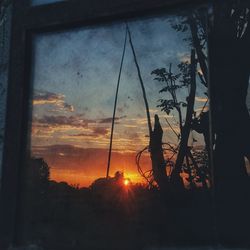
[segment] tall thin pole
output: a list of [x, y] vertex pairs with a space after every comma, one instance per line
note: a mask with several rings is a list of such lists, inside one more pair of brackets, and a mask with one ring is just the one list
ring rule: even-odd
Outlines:
[[128, 31], [126, 27], [126, 29], [124, 43], [123, 51], [121, 61], [120, 68], [119, 72], [117, 85], [115, 97], [114, 107], [112, 120], [111, 133], [110, 139], [109, 150], [108, 160], [107, 167], [106, 178], [110, 177], [109, 176], [110, 167], [112, 151], [113, 136], [115, 121], [116, 109], [118, 97], [119, 88], [120, 84], [120, 81], [123, 64], [126, 49], [127, 37]]
[[150, 116], [149, 107], [148, 103], [145, 89], [141, 74], [140, 68], [138, 63], [135, 51], [132, 40], [131, 33], [127, 24], [127, 30], [128, 32], [130, 45], [133, 53], [134, 59], [135, 64], [137, 69], [138, 75], [142, 90], [143, 94], [143, 96], [145, 104], [147, 117], [149, 133], [149, 137], [151, 138], [152, 130], [151, 120]]

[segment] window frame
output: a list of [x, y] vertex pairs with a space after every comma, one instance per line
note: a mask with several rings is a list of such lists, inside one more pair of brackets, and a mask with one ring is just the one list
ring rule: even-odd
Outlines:
[[0, 209], [0, 245], [4, 249], [13, 244], [18, 244], [18, 240], [19, 204], [22, 191], [23, 170], [24, 168], [23, 163], [26, 156], [27, 135], [29, 111], [30, 78], [31, 62], [31, 51], [32, 35], [36, 33], [67, 29], [87, 25], [104, 23], [116, 20], [124, 20], [127, 18], [140, 17], [150, 14], [167, 12], [174, 8], [198, 4], [205, 4], [213, 0], [204, 0], [104, 0], [71, 0], [35, 6], [32, 7], [29, 0], [12, 0], [12, 23], [10, 47], [10, 55], [8, 85], [7, 107], [2, 174]]

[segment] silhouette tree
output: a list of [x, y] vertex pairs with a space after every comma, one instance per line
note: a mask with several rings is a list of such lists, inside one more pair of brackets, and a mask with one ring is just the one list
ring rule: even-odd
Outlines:
[[157, 183], [161, 190], [166, 190], [168, 187], [168, 181], [166, 173], [166, 163], [164, 158], [164, 154], [162, 146], [162, 140], [163, 132], [159, 119], [158, 115], [155, 115], [154, 120], [154, 128], [151, 134], [150, 138], [150, 142], [149, 149], [151, 157], [152, 165], [152, 174], [153, 180]]
[[47, 194], [49, 186], [50, 173], [50, 169], [48, 165], [44, 160], [43, 158], [31, 158], [28, 164], [27, 175], [27, 189], [32, 195], [34, 200], [38, 200], [45, 196]]
[[[214, 179], [217, 208], [218, 224], [219, 231], [221, 238], [225, 241], [233, 240], [242, 243], [248, 241], [247, 231], [250, 223], [248, 213], [250, 207], [249, 196], [249, 179], [246, 170], [244, 156], [250, 158], [250, 117], [247, 109], [246, 102], [247, 91], [249, 83], [250, 67], [250, 51], [249, 47], [250, 41], [250, 36], [249, 15], [250, 5], [249, 1], [219, 1], [212, 6], [214, 10], [213, 19], [209, 36], [210, 42], [210, 77], [212, 117], [213, 127], [216, 137], [214, 155]], [[237, 230], [230, 230], [229, 228], [237, 228]]]
[[[250, 52], [249, 48], [250, 38], [250, 28], [248, 24], [249, 16], [249, 11], [250, 5], [248, 1], [230, 1], [230, 3], [223, 1], [214, 5], [214, 21], [210, 35], [211, 39], [211, 87], [213, 110], [213, 125], [217, 136], [215, 154], [216, 162], [215, 177], [220, 183], [220, 178], [230, 178], [232, 177], [239, 178], [243, 181], [247, 175], [243, 158], [246, 155], [249, 159], [250, 135], [250, 117], [247, 109], [246, 100], [250, 71], [249, 67], [250, 63], [249, 60]], [[233, 154], [230, 160], [226, 160], [230, 151]]]
[[[246, 103], [247, 91], [249, 83], [250, 67], [250, 51], [249, 47], [250, 41], [250, 28], [249, 24], [250, 12], [250, 5], [249, 1], [243, 0], [222, 0], [220, 1], [214, 1], [210, 18], [208, 34], [209, 46], [209, 78], [211, 103], [212, 131], [211, 139], [213, 140], [207, 148], [212, 149], [211, 145], [214, 144], [214, 177], [218, 222], [218, 226], [220, 233], [225, 240], [241, 238], [241, 242], [246, 241], [247, 226], [250, 222], [247, 218], [247, 211], [250, 207], [248, 196], [249, 196], [249, 180], [246, 169], [244, 157], [250, 158], [250, 118]], [[207, 25], [200, 13], [196, 11], [187, 18], [183, 17], [181, 23], [173, 26], [178, 32], [186, 32], [188, 25], [191, 31], [192, 43], [196, 51], [198, 60], [202, 73], [204, 86], [207, 86], [208, 82], [207, 74], [208, 64], [203, 45], [207, 42], [207, 38], [203, 35]], [[193, 127], [197, 132], [201, 132], [200, 127], [202, 121], [194, 120]], [[238, 231], [230, 230], [237, 227]], [[185, 39], [191, 41], [190, 36]], [[227, 224], [231, 221], [231, 225]], [[245, 222], [245, 229], [243, 225]]]
[[[134, 61], [136, 66], [145, 104], [148, 125], [149, 133], [149, 145], [137, 154], [136, 161], [139, 173], [147, 180], [150, 186], [155, 181], [161, 190], [165, 190], [169, 185], [178, 189], [183, 189], [184, 185], [180, 176], [186, 154], [191, 154], [190, 150], [187, 146], [190, 132], [191, 129], [192, 117], [194, 113], [194, 107], [196, 87], [196, 73], [197, 61], [195, 57], [195, 50], [191, 50], [191, 63], [181, 63], [179, 66], [181, 73], [175, 76], [171, 71], [171, 64], [168, 72], [165, 68], [153, 70], [152, 74], [156, 75], [155, 80], [166, 83], [166, 86], [159, 92], [167, 92], [171, 95], [171, 99], [161, 99], [159, 107], [168, 114], [173, 110], [177, 111], [179, 120], [180, 132], [177, 136], [180, 141], [176, 162], [173, 168], [173, 161], [164, 159], [164, 152], [162, 139], [163, 133], [159, 118], [156, 114], [154, 118], [154, 129], [152, 127], [148, 103], [144, 85], [132, 40], [131, 34], [127, 25], [129, 41], [133, 53]], [[139, 162], [141, 155], [145, 150], [149, 150], [152, 164], [152, 170], [145, 173], [142, 170]], [[189, 94], [186, 100], [186, 102], [182, 101], [179, 102], [176, 94], [176, 90], [185, 87], [190, 88]], [[185, 122], [183, 122], [183, 117], [181, 107], [187, 108], [186, 113]], [[176, 80], [182, 75], [181, 85], [176, 84]], [[166, 169], [167, 167], [171, 168], [171, 175], [167, 176]], [[203, 76], [199, 73], [201, 81], [204, 81]], [[175, 153], [177, 149], [169, 149]], [[194, 161], [193, 157], [189, 160]]]
[[[222, 154], [223, 149], [219, 149], [225, 145], [224, 138], [221, 142], [222, 137], [235, 140], [225, 144], [230, 145], [243, 145], [238, 149], [249, 159], [249, 134], [250, 120], [246, 105], [246, 99], [249, 80], [249, 50], [250, 32], [249, 24], [250, 6], [249, 1], [241, 0], [232, 0], [226, 1], [222, 0], [213, 3], [212, 10], [210, 15], [207, 7], [193, 10], [190, 15], [182, 16], [179, 23], [171, 23], [173, 28], [179, 32], [187, 32], [185, 40], [189, 42], [195, 49], [200, 70], [198, 74], [203, 85], [208, 87], [208, 58], [206, 49], [209, 36], [210, 68], [210, 91], [212, 99], [212, 109], [213, 134], [211, 137], [216, 145], [215, 150], [216, 160], [218, 167], [215, 167], [215, 178], [219, 178], [228, 174], [228, 165], [235, 165], [232, 168], [232, 175], [239, 176], [246, 176], [245, 167], [237, 167], [243, 164], [242, 159], [236, 163], [229, 162], [225, 164], [223, 162], [227, 157]], [[207, 145], [207, 149], [211, 148], [207, 134], [208, 132], [209, 113], [203, 116], [204, 120], [193, 119], [193, 129], [199, 133], [203, 133]], [[237, 136], [232, 136], [232, 131], [237, 131]], [[213, 140], [216, 133], [217, 141]], [[207, 22], [210, 17], [210, 23]], [[190, 30], [190, 34], [186, 31]], [[228, 152], [228, 150], [223, 151]]]
[[198, 75], [200, 79], [202, 84], [206, 87], [208, 87], [208, 65], [207, 46], [207, 42], [208, 38], [207, 34], [208, 30], [208, 11], [207, 7], [198, 8], [194, 9], [188, 14], [183, 15], [178, 17], [179, 21], [177, 24], [175, 19], [170, 19], [170, 23], [173, 29], [177, 31], [177, 32], [181, 32], [186, 34], [184, 41], [189, 42], [190, 46], [194, 48], [197, 56], [197, 60], [200, 71], [198, 71]]
[[[183, 184], [182, 179], [180, 175], [185, 157], [188, 153], [188, 140], [191, 128], [192, 116], [194, 112], [194, 107], [196, 87], [196, 67], [195, 52], [196, 51], [192, 50], [191, 55], [191, 63], [181, 63], [179, 67], [181, 74], [174, 75], [172, 72], [171, 65], [170, 66], [168, 72], [165, 68], [153, 70], [152, 74], [156, 75], [155, 80], [166, 83], [166, 86], [159, 92], [165, 92], [169, 93], [171, 98], [167, 99], [160, 99], [160, 105], [158, 105], [161, 109], [169, 115], [172, 110], [176, 110], [178, 115], [179, 120], [178, 120], [180, 135], [179, 134], [180, 142], [178, 147], [178, 151], [174, 168], [170, 177], [170, 183], [178, 189], [183, 188]], [[177, 95], [176, 90], [184, 87], [190, 87], [188, 96], [185, 101], [187, 102], [179, 101]], [[183, 112], [181, 107], [186, 108], [186, 115], [184, 123], [183, 121]], [[180, 80], [180, 85], [176, 82], [182, 75], [182, 80]]]
[[[167, 99], [160, 99], [160, 104], [157, 106], [168, 115], [175, 110], [178, 115], [179, 133], [176, 132], [166, 118], [166, 120], [169, 126], [177, 137], [179, 143], [177, 147], [174, 147], [169, 143], [162, 142], [163, 132], [158, 115], [155, 115], [154, 122], [154, 126], [150, 135], [150, 142], [149, 146], [145, 148], [137, 154], [136, 161], [139, 173], [147, 180], [150, 187], [155, 181], [161, 190], [182, 190], [185, 188], [182, 177], [180, 175], [183, 171], [189, 175], [187, 179], [192, 188], [198, 186], [194, 183], [202, 182], [203, 187], [208, 187], [207, 182], [208, 174], [202, 174], [207, 171], [201, 171], [201, 169], [206, 167], [207, 163], [202, 164], [199, 158], [199, 165], [195, 159], [198, 154], [197, 152], [195, 156], [192, 155], [192, 147], [187, 146], [190, 133], [194, 126], [193, 122], [196, 87], [197, 60], [195, 57], [195, 52], [194, 48], [191, 52], [191, 62], [180, 63], [178, 66], [180, 71], [178, 74], [173, 74], [171, 64], [168, 70], [165, 68], [158, 68], [151, 72], [155, 76], [155, 80], [160, 82], [165, 85], [160, 91], [160, 93], [166, 93]], [[152, 170], [143, 172], [140, 162], [141, 155], [145, 150], [149, 150], [152, 163]], [[188, 89], [188, 95], [185, 101], [181, 100], [180, 102], [176, 91], [183, 88]], [[165, 158], [164, 154], [166, 151], [171, 152], [172, 156]], [[185, 118], [183, 112], [185, 109]], [[175, 162], [172, 158], [176, 158]]]
[[[23, 217], [27, 219], [27, 222], [32, 226], [33, 221], [39, 220], [45, 216], [48, 205], [49, 198], [49, 194], [50, 188], [49, 190], [50, 169], [48, 165], [43, 158], [31, 158], [27, 163], [26, 177], [26, 181], [24, 189], [25, 193], [24, 198], [25, 201], [24, 204], [29, 204], [29, 206], [25, 209]], [[31, 227], [29, 230], [32, 231]], [[26, 222], [23, 223], [26, 224]]]
[[23, 194], [22, 197], [22, 205], [20, 208], [22, 215], [20, 218], [20, 225], [23, 225], [23, 233], [28, 232], [29, 237], [33, 238], [33, 229], [34, 223], [37, 223], [43, 219], [46, 215], [50, 203], [49, 196], [49, 185], [50, 169], [47, 163], [41, 158], [30, 158], [27, 162], [26, 169], [24, 186], [22, 189]]

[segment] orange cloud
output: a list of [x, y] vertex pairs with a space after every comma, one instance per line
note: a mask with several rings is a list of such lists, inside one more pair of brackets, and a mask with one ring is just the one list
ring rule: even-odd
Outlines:
[[[112, 123], [113, 118], [111, 117], [107, 117], [109, 118], [103, 118], [98, 121], [100, 123]], [[114, 119], [116, 122], [117, 124], [117, 120], [118, 121], [122, 119], [127, 117], [126, 116], [122, 116], [120, 117], [115, 117], [115, 119]]]
[[207, 97], [197, 97], [199, 96], [195, 97], [195, 101], [205, 103], [209, 100], [208, 99]]

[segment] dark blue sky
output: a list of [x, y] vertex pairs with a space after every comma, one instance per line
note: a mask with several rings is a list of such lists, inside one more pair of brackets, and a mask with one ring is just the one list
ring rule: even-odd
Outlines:
[[[55, 105], [35, 105], [33, 117], [52, 116], [77, 116], [82, 115], [82, 120], [96, 120], [111, 117], [113, 108], [114, 98], [125, 32], [125, 23], [116, 23], [111, 25], [96, 27], [87, 27], [66, 32], [41, 35], [37, 36], [34, 43], [34, 71], [33, 78], [34, 88], [37, 93], [47, 92], [61, 96], [65, 104]], [[131, 30], [135, 48], [145, 84], [152, 116], [157, 113], [161, 116], [166, 116], [156, 108], [158, 99], [162, 96], [158, 93], [162, 86], [159, 82], [154, 81], [151, 71], [157, 68], [168, 67], [171, 62], [174, 70], [178, 73], [176, 65], [182, 61], [189, 60], [190, 48], [188, 43], [182, 41], [189, 33], [182, 34], [173, 30], [169, 23], [169, 18], [174, 18], [178, 21], [176, 17], [160, 17], [131, 22], [129, 25]], [[145, 109], [140, 86], [130, 47], [127, 45], [118, 101], [117, 117], [123, 117], [123, 126], [141, 125], [142, 138], [146, 133], [146, 120]], [[200, 108], [204, 102], [204, 88], [198, 83], [196, 108]], [[185, 101], [187, 94], [187, 89], [178, 91], [179, 99]], [[128, 132], [126, 127], [117, 126], [118, 131], [124, 133], [131, 133], [131, 128]], [[53, 139], [58, 139], [52, 143], [61, 141], [54, 132]], [[174, 135], [169, 134], [170, 141], [174, 140]]]

